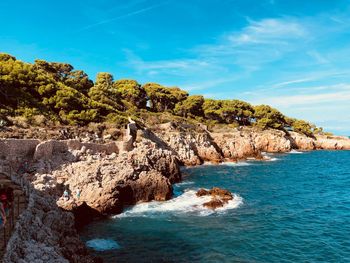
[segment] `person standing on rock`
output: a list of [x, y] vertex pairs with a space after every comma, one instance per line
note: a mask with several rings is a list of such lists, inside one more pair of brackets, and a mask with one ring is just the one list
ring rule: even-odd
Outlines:
[[68, 201], [69, 199], [69, 193], [67, 189], [65, 189], [63, 195], [65, 201]]

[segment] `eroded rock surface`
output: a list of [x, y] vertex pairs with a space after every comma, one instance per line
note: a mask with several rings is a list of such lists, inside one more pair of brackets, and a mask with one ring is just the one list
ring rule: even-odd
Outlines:
[[216, 187], [213, 187], [213, 188], [209, 190], [203, 189], [198, 190], [196, 194], [198, 197], [205, 196], [211, 196], [211, 200], [207, 202], [204, 203], [203, 206], [213, 210], [222, 207], [226, 204], [231, 200], [233, 199], [233, 197], [232, 193], [227, 190]]
[[[138, 202], [154, 200], [166, 200], [172, 197], [172, 183], [179, 181], [181, 177], [178, 160], [171, 150], [160, 148], [158, 144], [144, 137], [136, 142], [134, 137], [131, 144], [133, 148], [123, 149], [123, 142], [105, 144], [85, 143], [75, 140], [58, 141], [54, 140], [42, 142], [35, 140], [0, 140], [0, 161], [1, 171], [16, 180], [25, 190], [30, 201], [27, 209], [18, 221], [13, 234], [8, 244], [4, 262], [94, 262], [93, 258], [89, 256], [84, 245], [80, 240], [75, 229], [77, 219], [82, 221], [84, 216], [96, 216], [102, 214], [119, 213], [124, 205]], [[64, 189], [70, 190], [71, 194], [69, 201], [63, 200], [62, 195]], [[80, 199], [74, 197], [74, 193], [78, 187], [81, 191]]]

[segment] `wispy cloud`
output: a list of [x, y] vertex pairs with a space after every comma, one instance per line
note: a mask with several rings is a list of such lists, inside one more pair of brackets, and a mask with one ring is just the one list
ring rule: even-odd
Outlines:
[[[264, 19], [260, 21], [247, 20], [248, 25], [240, 30], [229, 33], [219, 37], [217, 41], [211, 44], [205, 45], [198, 45], [184, 52], [183, 58], [157, 61], [157, 60], [146, 61], [139, 57], [131, 51], [126, 52], [127, 64], [136, 71], [154, 75], [158, 73], [174, 74], [178, 76], [189, 76], [207, 80], [211, 83], [215, 83], [218, 75], [222, 79], [228, 79], [221, 82], [228, 82], [236, 80], [241, 76], [245, 77], [251, 73], [258, 70], [264, 65], [282, 58], [284, 54], [296, 48], [295, 42], [307, 37], [307, 29], [297, 22], [290, 18], [276, 18], [274, 19]], [[214, 80], [208, 80], [207, 76], [217, 76]]]
[[260, 69], [264, 65], [279, 60], [286, 54], [295, 50], [308, 39], [309, 36], [307, 28], [296, 20], [291, 18], [273, 18], [256, 21], [248, 19], [248, 25], [244, 27], [240, 30], [225, 34], [215, 43], [208, 45], [199, 45], [192, 50], [200, 57], [208, 58], [217, 63], [228, 65], [233, 65], [252, 72]]
[[[194, 79], [193, 77], [202, 75], [207, 76], [220, 70], [218, 64], [214, 64], [209, 61], [205, 59], [198, 58], [186, 58], [163, 60], [153, 60], [147, 61], [138, 56], [132, 51], [127, 49], [123, 51], [127, 60], [127, 65], [140, 74], [145, 75], [172, 76], [173, 78], [180, 77], [184, 77]], [[203, 79], [203, 76], [197, 78], [199, 79]], [[221, 67], [222, 73], [225, 70]]]
[[[348, 70], [330, 70], [324, 71], [320, 71], [312, 72], [308, 72], [301, 75], [301, 77], [294, 79], [289, 79], [272, 85], [272, 88], [268, 88], [268, 89], [272, 89], [285, 87], [303, 83], [309, 83], [321, 80], [341, 78], [345, 76], [350, 75], [350, 71]], [[329, 88], [329, 86], [321, 86], [324, 87]], [[295, 76], [293, 77], [297, 77], [299, 76]]]
[[274, 85], [272, 86], [276, 88], [292, 85], [290, 84], [295, 84], [309, 82], [315, 80], [315, 78], [301, 78], [303, 79], [298, 79], [290, 80], [278, 83]]
[[281, 19], [264, 19], [260, 21], [249, 21], [249, 25], [240, 32], [229, 35], [228, 38], [232, 43], [236, 45], [259, 44], [288, 44], [287, 40], [305, 38], [307, 35], [307, 31], [302, 25], [295, 21], [288, 19]]
[[318, 104], [328, 102], [332, 103], [348, 101], [350, 100], [350, 91], [342, 91], [344, 92], [326, 93], [320, 94], [298, 95], [278, 97], [272, 98], [274, 97], [266, 98], [264, 99], [265, 103], [270, 103], [270, 104], [282, 107], [288, 107], [302, 105]]
[[164, 2], [146, 7], [123, 14], [115, 17], [103, 20], [100, 21], [86, 26], [82, 28], [79, 30], [77, 31], [83, 31], [99, 26], [113, 22], [117, 20], [126, 18], [140, 14], [151, 10], [159, 7], [165, 5], [171, 1], [164, 1]]

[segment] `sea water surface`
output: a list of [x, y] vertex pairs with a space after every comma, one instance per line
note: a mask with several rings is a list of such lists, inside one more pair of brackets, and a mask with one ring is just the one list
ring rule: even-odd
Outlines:
[[[301, 153], [274, 155], [272, 161], [254, 161], [221, 165], [207, 165], [183, 169], [184, 181], [174, 186], [176, 197], [170, 201], [141, 204], [128, 208], [124, 213], [106, 220], [95, 222], [85, 227], [81, 233], [82, 238], [89, 246], [94, 254], [103, 258], [105, 262], [321, 262], [350, 262], [350, 151], [316, 151]], [[235, 198], [224, 208], [214, 213], [200, 206], [207, 199], [195, 197], [195, 191], [201, 188], [211, 188], [215, 186], [227, 189], [235, 193]]]

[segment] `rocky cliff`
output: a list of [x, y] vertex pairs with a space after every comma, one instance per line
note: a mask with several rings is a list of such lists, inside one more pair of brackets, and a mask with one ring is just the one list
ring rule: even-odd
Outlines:
[[263, 158], [262, 153], [264, 152], [277, 153], [288, 152], [294, 149], [299, 150], [314, 150], [318, 149], [335, 150], [350, 150], [350, 139], [345, 137], [333, 136], [317, 136], [312, 138], [295, 132], [288, 132], [277, 130], [259, 130], [247, 127], [238, 129], [237, 128], [226, 131], [214, 132], [210, 132], [204, 127], [189, 125], [180, 127], [172, 122], [158, 127], [154, 131], [166, 144], [170, 148], [175, 152], [181, 162], [186, 165], [197, 165], [207, 161], [210, 161], [215, 163], [227, 160], [230, 161], [237, 161], [251, 157], [259, 159]]
[[[26, 191], [30, 201], [27, 210], [22, 214], [9, 243], [5, 257], [5, 262], [94, 262], [79, 239], [75, 227], [96, 215], [103, 215], [121, 212], [124, 205], [153, 200], [166, 200], [172, 197], [172, 184], [181, 180], [180, 164], [189, 165], [196, 165], [206, 162], [236, 161], [250, 157], [263, 158], [262, 152], [287, 152], [293, 149], [305, 150], [324, 149], [350, 149], [350, 142], [349, 138], [320, 136], [312, 138], [294, 132], [288, 133], [282, 131], [272, 130], [261, 131], [250, 128], [234, 129], [218, 132], [210, 132], [203, 126], [186, 125], [174, 123], [168, 123], [152, 128], [142, 128], [132, 121], [128, 126], [123, 140], [100, 144], [75, 140], [50, 140], [46, 141], [5, 139], [0, 140], [0, 172], [6, 174], [21, 185]], [[71, 193], [68, 201], [62, 198], [64, 188]], [[79, 199], [74, 194], [77, 189], [82, 190]]]
[[[75, 229], [74, 214], [68, 211], [74, 212], [76, 217], [81, 219], [83, 214], [98, 215], [116, 213], [120, 212], [124, 205], [153, 200], [166, 200], [172, 197], [172, 183], [178, 182], [181, 178], [178, 160], [172, 151], [158, 147], [158, 143], [146, 138], [141, 138], [136, 142], [136, 136], [130, 144], [123, 141], [105, 144], [83, 143], [76, 140], [52, 140], [41, 142], [37, 140], [16, 140], [12, 139], [0, 140], [0, 172], [7, 175], [20, 184], [25, 190], [29, 199], [29, 205], [18, 221], [13, 234], [8, 244], [4, 262], [93, 262], [79, 238]], [[65, 188], [72, 194], [69, 201], [62, 200], [62, 193]], [[74, 192], [77, 188], [81, 190], [81, 195], [79, 199], [74, 198]]]

